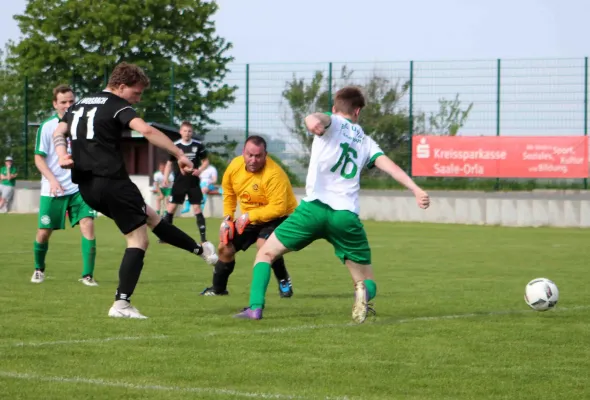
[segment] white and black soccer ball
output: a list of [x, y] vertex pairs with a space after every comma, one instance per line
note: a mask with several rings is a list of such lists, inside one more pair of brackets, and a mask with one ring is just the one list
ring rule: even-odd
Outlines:
[[558, 288], [554, 282], [546, 278], [538, 278], [532, 280], [526, 285], [524, 299], [527, 304], [534, 310], [539, 311], [545, 311], [555, 307], [559, 298], [559, 292]]

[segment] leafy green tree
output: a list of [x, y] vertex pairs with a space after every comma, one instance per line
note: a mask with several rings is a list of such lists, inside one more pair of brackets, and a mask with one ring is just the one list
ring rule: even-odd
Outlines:
[[[0, 162], [3, 163], [4, 157], [10, 155], [14, 158], [15, 164], [19, 169], [21, 179], [25, 168], [24, 127], [24, 82], [18, 78], [17, 74], [6, 64], [6, 56], [7, 52], [0, 50]], [[33, 150], [33, 145], [29, 144], [29, 155], [31, 155]], [[32, 155], [28, 158], [32, 161]]]
[[192, 120], [198, 133], [205, 133], [205, 127], [217, 124], [210, 116], [216, 109], [223, 108], [233, 101], [235, 88], [222, 82], [229, 71], [228, 64], [234, 59], [226, 54], [232, 45], [217, 35], [212, 17], [218, 8], [216, 2], [196, 0], [112, 0], [90, 1], [66, 0], [28, 0], [24, 14], [15, 16], [23, 36], [21, 41], [11, 45], [10, 64], [22, 76], [28, 76], [32, 89], [29, 97], [32, 118], [40, 119], [51, 111], [50, 102], [51, 87], [59, 83], [72, 83], [78, 95], [103, 88], [110, 71], [120, 61], [136, 63], [145, 68], [152, 81], [152, 88], [145, 93], [140, 109], [146, 119], [163, 123], [177, 122], [182, 119]]
[[457, 93], [455, 97], [452, 101], [445, 98], [439, 99], [439, 108], [437, 112], [431, 112], [427, 118], [425, 113], [419, 114], [415, 119], [415, 133], [421, 133], [437, 135], [441, 135], [456, 136], [460, 128], [462, 128], [466, 122], [473, 107], [473, 103], [471, 103], [463, 110]]

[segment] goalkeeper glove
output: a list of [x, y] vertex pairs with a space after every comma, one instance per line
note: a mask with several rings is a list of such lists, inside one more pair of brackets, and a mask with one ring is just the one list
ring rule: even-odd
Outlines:
[[232, 241], [234, 237], [235, 229], [234, 223], [231, 219], [231, 216], [227, 215], [224, 219], [221, 224], [219, 233], [220, 241], [223, 245], [227, 246]]

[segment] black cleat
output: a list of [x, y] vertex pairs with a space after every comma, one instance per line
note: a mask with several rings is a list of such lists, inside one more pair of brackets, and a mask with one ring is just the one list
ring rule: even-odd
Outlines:
[[225, 290], [219, 292], [215, 291], [213, 287], [209, 287], [205, 289], [199, 294], [202, 296], [222, 296], [229, 295], [229, 291]]

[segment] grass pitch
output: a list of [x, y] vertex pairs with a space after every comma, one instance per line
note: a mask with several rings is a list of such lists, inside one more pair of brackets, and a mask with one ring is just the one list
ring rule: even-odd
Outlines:
[[[153, 240], [133, 302], [149, 320], [124, 320], [107, 318], [117, 283], [117, 271], [125, 245], [113, 222], [105, 218], [97, 219], [97, 257], [96, 278], [100, 286], [92, 289], [77, 282], [81, 269], [79, 229], [75, 228], [53, 234], [47, 259], [47, 280], [38, 286], [29, 282], [33, 269], [32, 243], [35, 235], [36, 215], [0, 215], [0, 399], [234, 399], [255, 398], [278, 399], [581, 399], [590, 398], [590, 293], [588, 289], [589, 231], [545, 228], [534, 229], [366, 222], [377, 278], [376, 318], [358, 327], [349, 324], [353, 293], [349, 275], [326, 242], [317, 242], [303, 251], [285, 256], [296, 294], [290, 299], [279, 299], [276, 281], [272, 278], [263, 321], [234, 320], [230, 317], [247, 304], [254, 250], [239, 254], [227, 297], [202, 297], [197, 294], [210, 283], [212, 269], [199, 258]], [[557, 309], [543, 313], [530, 311], [522, 299], [527, 281], [542, 276], [556, 281], [561, 295]], [[194, 219], [178, 219], [174, 222], [197, 238]], [[209, 237], [216, 243], [219, 220], [208, 220]]]

